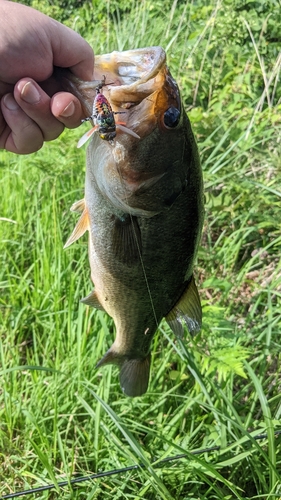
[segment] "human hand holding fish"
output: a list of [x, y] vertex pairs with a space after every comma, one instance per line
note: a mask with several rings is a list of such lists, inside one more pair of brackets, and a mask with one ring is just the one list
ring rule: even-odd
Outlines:
[[91, 48], [83, 38], [71, 29], [32, 8], [5, 0], [0, 0], [0, 17], [1, 21], [0, 40], [0, 97], [1, 101], [0, 114], [0, 148], [19, 154], [27, 154], [36, 151], [42, 147], [44, 141], [49, 141], [58, 137], [66, 126], [71, 129], [80, 125], [83, 114], [80, 102], [72, 93], [64, 92], [62, 88], [52, 76], [55, 66], [67, 67], [71, 69], [72, 73], [82, 79], [91, 80], [93, 72], [94, 56]]

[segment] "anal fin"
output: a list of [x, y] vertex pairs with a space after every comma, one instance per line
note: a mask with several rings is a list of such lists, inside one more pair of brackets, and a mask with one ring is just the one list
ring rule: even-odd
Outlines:
[[166, 320], [173, 331], [176, 335], [181, 337], [184, 332], [184, 325], [185, 323], [188, 329], [191, 334], [198, 332], [200, 330], [202, 323], [202, 311], [200, 302], [200, 298], [198, 292], [193, 275], [187, 285], [187, 286], [179, 300], [173, 308], [166, 317]]
[[85, 208], [72, 233], [68, 239], [64, 246], [64, 249], [68, 247], [73, 243], [79, 239], [89, 228], [89, 223], [88, 212], [86, 208]]
[[132, 264], [140, 258], [142, 250], [141, 232], [138, 223], [137, 218], [128, 214], [126, 214], [120, 218], [116, 216], [114, 222], [113, 237], [113, 247], [116, 258], [120, 261], [128, 264]]
[[99, 300], [95, 291], [92, 291], [89, 295], [85, 297], [80, 300], [81, 303], [85, 304], [100, 310], [105, 311], [101, 304], [100, 304]]

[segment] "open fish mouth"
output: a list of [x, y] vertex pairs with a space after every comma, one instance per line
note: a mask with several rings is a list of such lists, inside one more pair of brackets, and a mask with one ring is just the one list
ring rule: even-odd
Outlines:
[[143, 84], [152, 78], [156, 76], [160, 68], [166, 63], [166, 55], [163, 49], [159, 46], [130, 50], [123, 52], [115, 51], [109, 54], [95, 56], [95, 76], [103, 76], [104, 71], [108, 72], [107, 77], [113, 79], [113, 80], [118, 79], [120, 85], [130, 86], [136, 83]]
[[[150, 119], [150, 125], [140, 127], [140, 136], [151, 132], [152, 127], [156, 124], [155, 118], [159, 118], [160, 114], [171, 108], [178, 110], [179, 116], [181, 107], [179, 90], [166, 65], [166, 52], [160, 47], [156, 46], [119, 52], [115, 51], [109, 54], [95, 56], [95, 79], [91, 82], [80, 82], [79, 87], [82, 94], [87, 115], [92, 113], [92, 105], [95, 95], [96, 82], [105, 82], [102, 91], [111, 104], [114, 112], [129, 110], [146, 100], [144, 105], [135, 113], [128, 113], [125, 119], [127, 126], [134, 128], [141, 115], [141, 120]], [[154, 119], [152, 124], [151, 120], [152, 116]]]
[[[115, 51], [109, 54], [97, 55], [95, 58], [95, 80], [101, 81], [105, 80], [105, 87], [104, 91], [110, 90], [110, 100], [112, 104], [120, 105], [127, 100], [133, 103], [138, 102], [156, 90], [161, 86], [163, 79], [159, 73], [166, 63], [166, 54], [162, 48], [158, 46], [131, 50], [123, 52]], [[93, 88], [93, 82], [82, 83], [81, 88]]]
[[[174, 128], [180, 123], [182, 107], [178, 85], [171, 75], [166, 64], [166, 53], [161, 47], [156, 46], [131, 50], [121, 52], [115, 51], [111, 53], [95, 56], [94, 80], [83, 82], [67, 70], [56, 69], [55, 73], [56, 77], [65, 90], [73, 93], [80, 101], [87, 121], [93, 116], [93, 105], [99, 88], [112, 108], [114, 117], [116, 113], [116, 124], [120, 123], [119, 130], [125, 125], [127, 129], [131, 130], [134, 136], [142, 139], [150, 134], [157, 126], [163, 132], [168, 129]], [[86, 139], [79, 145], [86, 143]]]

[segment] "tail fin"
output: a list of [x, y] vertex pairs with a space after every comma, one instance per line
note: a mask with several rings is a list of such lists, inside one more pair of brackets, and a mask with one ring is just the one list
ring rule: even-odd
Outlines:
[[122, 355], [119, 354], [112, 349], [113, 345], [97, 364], [96, 367], [102, 366], [106, 364], [117, 364], [120, 368], [120, 373], [119, 378], [121, 387], [123, 391], [127, 396], [134, 397], [140, 396], [146, 392], [149, 383], [150, 361], [150, 354], [144, 359], [127, 359]]
[[121, 366], [119, 378], [121, 387], [123, 391], [127, 396], [134, 397], [140, 396], [146, 392], [148, 387], [150, 367], [150, 353], [146, 358], [142, 359], [129, 359], [124, 361]]

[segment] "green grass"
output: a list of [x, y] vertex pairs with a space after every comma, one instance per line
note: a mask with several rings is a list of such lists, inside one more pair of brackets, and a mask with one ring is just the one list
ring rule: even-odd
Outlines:
[[[280, 226], [281, 186], [280, 142], [281, 138], [280, 65], [280, 5], [279, 1], [256, 2], [254, 7], [244, 2], [169, 2], [96, 2], [70, 3], [63, 10], [59, 3], [40, 3], [40, 9], [63, 20], [86, 36], [97, 52], [159, 44], [168, 49], [168, 62], [180, 85], [199, 145], [205, 179], [206, 219], [196, 272], [203, 306], [203, 329], [195, 338], [176, 339], [165, 323], [161, 324], [152, 347], [152, 372], [148, 393], [141, 398], [127, 399], [119, 388], [118, 369], [111, 367], [95, 370], [96, 362], [113, 342], [114, 324], [105, 314], [82, 305], [78, 301], [91, 290], [86, 237], [64, 252], [63, 245], [75, 225], [75, 217], [69, 211], [70, 206], [84, 194], [85, 152], [74, 147], [82, 130], [66, 131], [57, 141], [45, 145], [38, 153], [23, 158], [0, 151], [1, 178], [0, 245], [2, 257], [0, 307], [0, 495], [70, 479], [78, 475], [85, 475], [142, 463], [144, 467], [129, 472], [37, 494], [37, 499], [176, 499], [185, 500], [279, 499], [281, 495], [281, 438], [273, 433], [281, 428], [280, 365], [281, 291], [281, 231]], [[186, 459], [158, 464], [162, 459], [184, 453]], [[220, 446], [217, 450], [192, 455], [192, 451]], [[267, 435], [262, 441], [254, 439], [259, 434]]]

